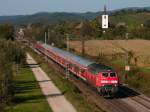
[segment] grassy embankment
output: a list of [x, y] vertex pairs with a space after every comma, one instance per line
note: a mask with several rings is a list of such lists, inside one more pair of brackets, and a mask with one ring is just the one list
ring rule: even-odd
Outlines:
[[[138, 67], [133, 65], [131, 65], [131, 71], [126, 74], [128, 74], [127, 85], [128, 83], [130, 87], [132, 87], [146, 95], [150, 97], [150, 87], [149, 89], [150, 81], [150, 74], [149, 76], [150, 72], [150, 69], [142, 67]], [[121, 75], [120, 77], [123, 79], [124, 76], [123, 75], [125, 74], [124, 67], [125, 65], [124, 60], [120, 59], [121, 60], [116, 60], [111, 63], [115, 66], [116, 70], [119, 66], [120, 70], [121, 71], [119, 71]]]
[[19, 72], [19, 74], [14, 76], [15, 92], [15, 96], [13, 100], [13, 108], [8, 108], [9, 112], [52, 112], [46, 100], [45, 95], [44, 97], [39, 87], [38, 83], [35, 78], [31, 70], [29, 70], [31, 69], [27, 67], [25, 68], [21, 68]]
[[60, 75], [60, 73], [51, 68], [48, 63], [47, 63], [38, 55], [30, 49], [28, 49], [28, 51], [34, 58], [38, 63], [40, 63], [41, 68], [46, 72], [55, 84], [61, 91], [62, 92], [63, 92], [65, 96], [74, 106], [77, 110], [79, 112], [104, 112], [100, 109], [94, 104], [89, 101], [88, 100], [80, 91], [77, 87], [76, 87], [69, 81], [65, 78], [63, 77], [65, 76]]

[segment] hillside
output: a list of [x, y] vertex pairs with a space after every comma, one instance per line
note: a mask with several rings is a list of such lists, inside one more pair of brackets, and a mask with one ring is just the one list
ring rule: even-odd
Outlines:
[[127, 25], [135, 25], [144, 24], [145, 21], [150, 20], [150, 12], [142, 12], [138, 13], [128, 13], [124, 14], [112, 15], [110, 18], [111, 21], [116, 24], [116, 23], [123, 22], [127, 23]]
[[[5, 23], [20, 24], [18, 25], [22, 24], [35, 23], [39, 23], [39, 22], [44, 24], [55, 23], [59, 22], [60, 21], [72, 21], [76, 22], [77, 21], [81, 21], [86, 19], [87, 20], [92, 20], [101, 15], [103, 13], [101, 12], [92, 12], [80, 13], [76, 13], [58, 12], [51, 13], [47, 12], [42, 12], [38, 13], [30, 15], [25, 15], [7, 16], [0, 16], [0, 24]], [[150, 15], [149, 14], [147, 15], [150, 11], [150, 7], [139, 8], [137, 7], [132, 7], [128, 8], [120, 9], [111, 11], [107, 12], [113, 17], [112, 20], [113, 21], [115, 22], [116, 20], [118, 23], [118, 19], [120, 21], [130, 22], [134, 22], [134, 20], [140, 21], [141, 19], [146, 18]], [[147, 13], [142, 16], [141, 13], [144, 13], [142, 12]], [[116, 15], [120, 15], [118, 16], [116, 18]]]
[[63, 13], [59, 12], [61, 13], [56, 12], [56, 13], [40, 12], [42, 13], [38, 13], [31, 15], [26, 15], [22, 16], [24, 15], [12, 16], [0, 16], [0, 24], [5, 23], [20, 24], [36, 23], [40, 23], [39, 22], [44, 24], [55, 23], [59, 22], [60, 21], [71, 21], [69, 22], [75, 21], [79, 21], [87, 19], [87, 20], [91, 20], [97, 17], [99, 14], [98, 12], [94, 13], [90, 12], [84, 13], [69, 13], [61, 12]]

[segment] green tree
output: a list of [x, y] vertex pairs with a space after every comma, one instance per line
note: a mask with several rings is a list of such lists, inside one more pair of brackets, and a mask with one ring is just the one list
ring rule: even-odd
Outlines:
[[150, 19], [146, 21], [145, 21], [144, 25], [146, 28], [150, 28]]
[[14, 74], [13, 68], [14, 64], [23, 64], [25, 61], [25, 53], [23, 49], [24, 48], [21, 48], [19, 44], [13, 41], [1, 40], [0, 41], [0, 49], [1, 47], [0, 52], [0, 110], [3, 110], [4, 111], [7, 105], [10, 105], [12, 99], [14, 94], [13, 77], [13, 72]]
[[7, 40], [14, 40], [14, 35], [13, 37], [14, 31], [14, 27], [10, 24], [2, 24], [4, 25], [0, 25], [0, 38], [3, 38]]
[[86, 40], [91, 38], [92, 35], [94, 30], [92, 28], [89, 22], [88, 21], [84, 21], [81, 26], [80, 32], [81, 36], [80, 35], [81, 39], [82, 52], [82, 56], [86, 55], [85, 54], [85, 42]]
[[97, 20], [100, 18], [96, 19], [91, 22], [91, 26], [93, 30], [93, 37], [100, 38], [102, 35], [102, 30], [100, 22]]
[[112, 32], [114, 36], [116, 36], [121, 39], [125, 39], [125, 35], [127, 31], [127, 30], [126, 26], [121, 26], [123, 25], [119, 26], [112, 30], [114, 31]]

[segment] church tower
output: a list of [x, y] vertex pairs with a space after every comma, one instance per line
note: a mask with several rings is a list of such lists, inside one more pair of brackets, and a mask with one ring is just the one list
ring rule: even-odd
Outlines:
[[108, 17], [107, 11], [106, 4], [104, 7], [104, 11], [102, 15], [102, 28], [104, 29], [108, 29], [109, 25], [108, 24], [109, 15]]

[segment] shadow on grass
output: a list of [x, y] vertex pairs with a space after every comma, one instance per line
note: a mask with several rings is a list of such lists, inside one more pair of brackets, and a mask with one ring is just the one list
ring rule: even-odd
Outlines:
[[44, 80], [40, 81], [16, 81], [15, 84], [15, 94], [19, 93], [23, 93], [30, 92], [36, 89], [39, 89], [39, 87], [37, 83], [38, 82], [39, 83], [52, 81], [50, 80]]
[[28, 64], [24, 65], [24, 68], [37, 68], [41, 65], [38, 63], [34, 64]]
[[[29, 102], [35, 100], [35, 101], [46, 98], [43, 96], [45, 95], [40, 94], [39, 89], [39, 85], [38, 87], [37, 81], [16, 81], [15, 84], [15, 95], [16, 95], [13, 99], [12, 101], [16, 104], [25, 102]], [[33, 93], [34, 91], [34, 95]]]
[[25, 102], [29, 102], [35, 100], [35, 101], [46, 98], [42, 95], [30, 95], [28, 96], [16, 96], [13, 100], [14, 103], [16, 104]]
[[16, 81], [15, 84], [15, 94], [22, 93], [30, 92], [36, 89], [38, 89], [38, 87], [36, 83], [38, 82], [35, 81]]

